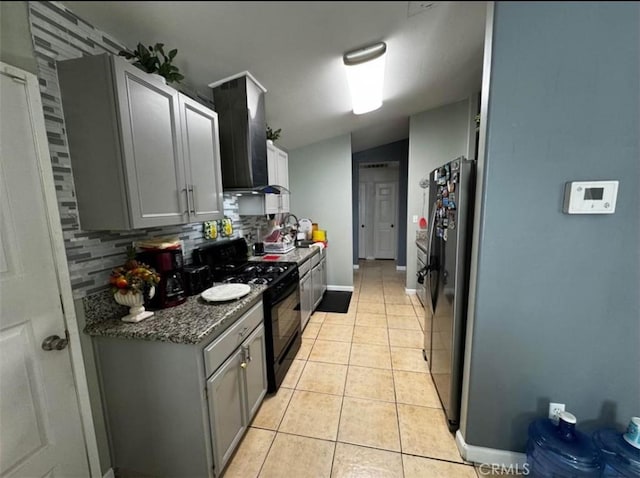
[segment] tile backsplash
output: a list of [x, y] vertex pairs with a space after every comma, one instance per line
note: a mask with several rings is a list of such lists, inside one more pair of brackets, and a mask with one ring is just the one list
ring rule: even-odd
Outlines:
[[[200, 245], [211, 242], [203, 237], [203, 223], [153, 228], [131, 231], [83, 231], [79, 222], [70, 157], [67, 141], [55, 61], [105, 53], [116, 54], [126, 47], [123, 43], [81, 19], [59, 2], [43, 2], [29, 1], [29, 17], [36, 60], [54, 180], [73, 294], [76, 299], [108, 289], [108, 278], [112, 268], [122, 264], [126, 258], [126, 248], [133, 242], [148, 237], [176, 236], [183, 240], [185, 263], [191, 262], [191, 251]], [[266, 217], [239, 217], [236, 197], [225, 195], [224, 212], [233, 220], [234, 236], [242, 236], [245, 231], [253, 234], [257, 227], [269, 228]]]

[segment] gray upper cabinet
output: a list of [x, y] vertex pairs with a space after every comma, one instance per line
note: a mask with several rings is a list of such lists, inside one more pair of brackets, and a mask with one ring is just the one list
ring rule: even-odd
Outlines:
[[220, 163], [216, 114], [119, 57], [106, 54], [59, 62], [58, 71], [81, 225], [84, 230], [122, 230], [189, 223], [222, 217]]
[[180, 94], [179, 100], [182, 129], [182, 142], [185, 161], [185, 171], [187, 182], [187, 194], [190, 222], [199, 222], [223, 218], [223, 195], [220, 160], [218, 117], [216, 113], [184, 95]]

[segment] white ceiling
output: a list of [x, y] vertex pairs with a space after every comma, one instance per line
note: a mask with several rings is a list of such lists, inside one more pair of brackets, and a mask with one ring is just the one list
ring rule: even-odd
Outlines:
[[[461, 99], [480, 90], [486, 2], [149, 2], [145, 1], [119, 2], [65, 1], [65, 5], [78, 15], [133, 48], [139, 42], [149, 45], [158, 42], [179, 50], [175, 63], [186, 77], [185, 84], [210, 97], [209, 83], [248, 70], [267, 88], [266, 101], [267, 122], [273, 129], [282, 128], [282, 135], [278, 143], [289, 150], [352, 131], [352, 147], [354, 152], [408, 137], [410, 115]], [[358, 116], [352, 113], [342, 58], [344, 52], [381, 40], [387, 42], [387, 59], [383, 106], [379, 110]], [[432, 4], [430, 8], [421, 11], [420, 5]]]

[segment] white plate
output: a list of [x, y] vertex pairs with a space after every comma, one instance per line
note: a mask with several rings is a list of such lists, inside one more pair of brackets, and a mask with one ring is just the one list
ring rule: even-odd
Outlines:
[[202, 292], [201, 296], [205, 301], [213, 302], [228, 301], [242, 297], [248, 294], [251, 290], [250, 286], [246, 284], [241, 284], [232, 283], [228, 284], [224, 284], [212, 287]]

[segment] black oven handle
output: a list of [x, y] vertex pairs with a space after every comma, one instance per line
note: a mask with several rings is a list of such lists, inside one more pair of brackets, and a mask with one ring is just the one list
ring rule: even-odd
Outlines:
[[[290, 286], [283, 292], [278, 290], [277, 298], [271, 297], [273, 301], [271, 304], [272, 307], [275, 307], [289, 297], [293, 293], [296, 291], [299, 286], [299, 282], [292, 282]], [[272, 295], [274, 293], [271, 291]]]

